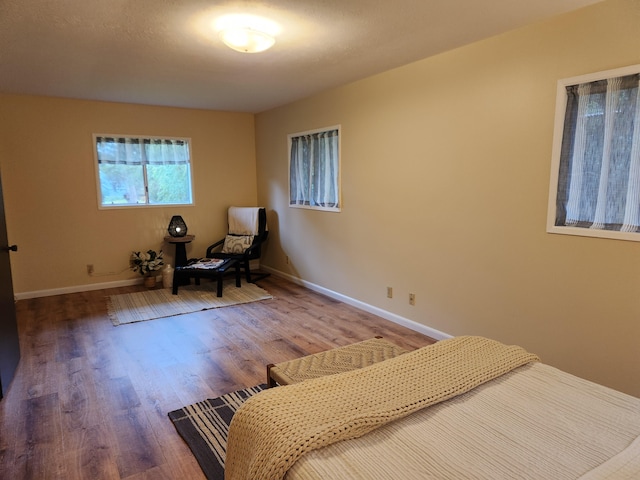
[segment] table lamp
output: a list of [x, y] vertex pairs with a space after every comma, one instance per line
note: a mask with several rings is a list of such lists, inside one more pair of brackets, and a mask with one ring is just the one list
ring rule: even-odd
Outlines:
[[169, 224], [168, 228], [168, 232], [170, 236], [175, 237], [184, 237], [187, 233], [187, 226], [181, 216], [173, 216]]

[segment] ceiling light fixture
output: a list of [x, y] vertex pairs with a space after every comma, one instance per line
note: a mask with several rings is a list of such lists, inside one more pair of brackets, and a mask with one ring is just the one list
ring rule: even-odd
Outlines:
[[225, 44], [234, 50], [245, 53], [255, 53], [265, 51], [274, 45], [275, 41], [275, 37], [280, 31], [279, 25], [272, 21], [265, 18], [252, 15], [239, 14], [237, 15], [226, 15], [217, 19], [215, 23], [215, 28], [219, 31], [220, 37]]
[[221, 31], [221, 39], [226, 45], [234, 50], [245, 53], [256, 53], [264, 51], [268, 49], [274, 45], [275, 39], [266, 33], [251, 28], [235, 27]]

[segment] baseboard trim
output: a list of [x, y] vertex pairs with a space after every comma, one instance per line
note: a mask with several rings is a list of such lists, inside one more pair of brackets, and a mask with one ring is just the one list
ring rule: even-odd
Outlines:
[[370, 313], [377, 315], [383, 318], [410, 329], [428, 336], [436, 340], [441, 340], [451, 338], [451, 335], [430, 327], [374, 306], [365, 303], [318, 285], [269, 267], [261, 265], [261, 270], [267, 271], [275, 276], [279, 276], [299, 285], [303, 286], [317, 292]]
[[[90, 284], [52, 289], [18, 293], [14, 295], [15, 300], [19, 300], [51, 296], [82, 292], [87, 291], [107, 289], [140, 284], [143, 282], [143, 277], [138, 278], [123, 280]], [[161, 277], [156, 278], [161, 279]]]

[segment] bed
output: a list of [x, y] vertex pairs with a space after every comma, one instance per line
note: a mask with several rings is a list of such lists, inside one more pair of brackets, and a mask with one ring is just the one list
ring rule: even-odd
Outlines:
[[640, 399], [581, 379], [540, 362], [537, 357], [516, 346], [509, 346], [480, 337], [455, 337], [360, 370], [267, 390], [251, 398], [234, 416], [229, 434], [225, 476], [228, 480], [285, 478], [289, 480], [350, 479], [578, 479], [587, 480], [640, 478]]

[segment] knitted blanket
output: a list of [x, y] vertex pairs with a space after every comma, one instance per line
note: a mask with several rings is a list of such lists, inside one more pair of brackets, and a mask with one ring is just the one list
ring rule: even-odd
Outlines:
[[531, 361], [538, 361], [538, 357], [516, 346], [509, 346], [481, 337], [455, 337], [355, 371], [315, 379], [263, 391], [248, 400], [235, 414], [230, 427], [225, 465], [225, 479], [230, 480], [281, 480], [293, 463], [304, 453], [342, 440], [356, 438], [389, 422], [406, 416], [413, 412], [463, 393]]

